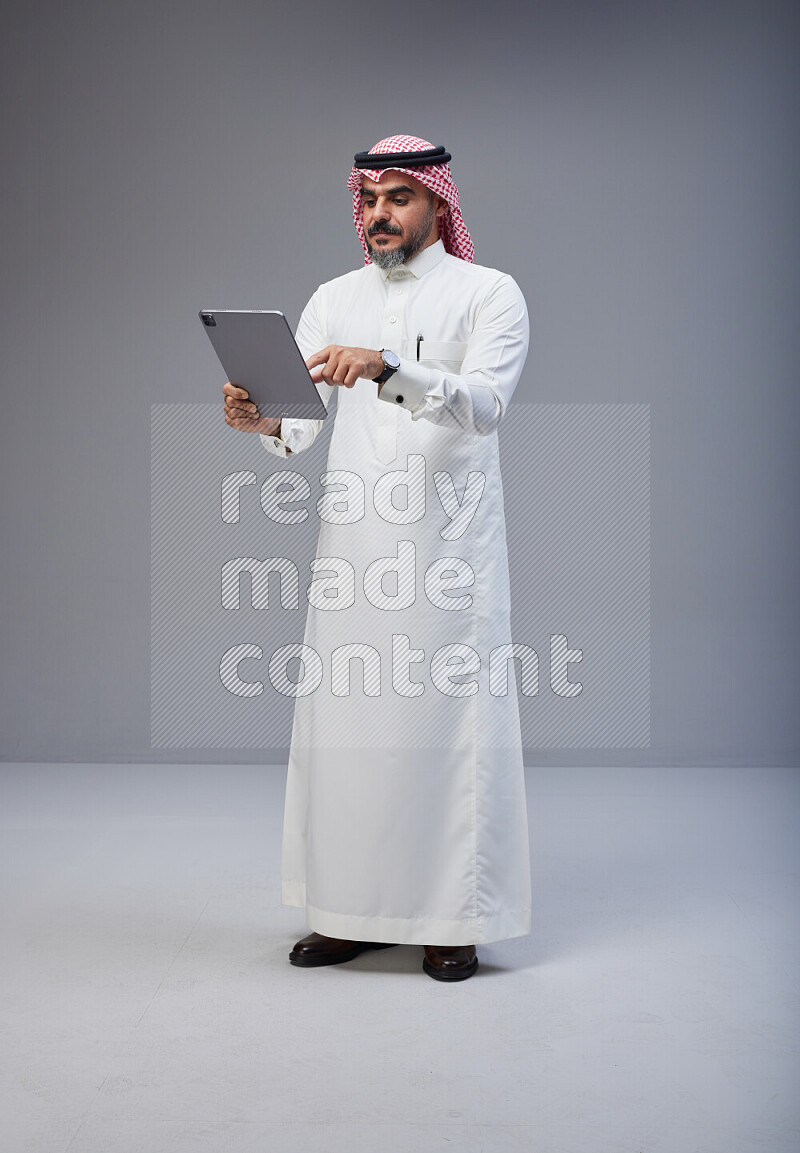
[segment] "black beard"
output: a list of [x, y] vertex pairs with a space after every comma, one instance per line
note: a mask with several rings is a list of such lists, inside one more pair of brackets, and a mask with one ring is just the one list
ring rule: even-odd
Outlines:
[[[429, 210], [417, 229], [411, 234], [405, 243], [392, 250], [386, 250], [379, 248], [374, 248], [367, 238], [367, 246], [370, 257], [373, 263], [383, 270], [390, 270], [406, 263], [422, 249], [428, 239], [435, 216], [432, 198], [429, 203]], [[368, 230], [367, 237], [383, 234], [397, 235], [399, 231], [392, 226], [374, 225]]]

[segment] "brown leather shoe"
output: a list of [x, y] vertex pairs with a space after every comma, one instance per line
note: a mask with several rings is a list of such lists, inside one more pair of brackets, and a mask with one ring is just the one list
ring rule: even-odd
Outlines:
[[349, 961], [367, 949], [380, 949], [392, 947], [394, 943], [384, 943], [357, 941], [329, 937], [313, 932], [297, 942], [289, 955], [290, 962], [295, 965], [309, 967], [337, 964]]
[[448, 981], [463, 980], [474, 974], [478, 967], [478, 961], [475, 945], [459, 946], [447, 946], [425, 945], [424, 949], [423, 970], [434, 979]]

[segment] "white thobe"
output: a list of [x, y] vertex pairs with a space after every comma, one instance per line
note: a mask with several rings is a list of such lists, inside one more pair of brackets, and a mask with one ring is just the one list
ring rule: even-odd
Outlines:
[[[528, 934], [531, 898], [528, 831], [516, 681], [511, 649], [508, 563], [497, 429], [520, 377], [528, 347], [528, 317], [523, 295], [509, 275], [454, 258], [439, 241], [388, 274], [371, 263], [319, 287], [303, 312], [295, 337], [305, 357], [331, 344], [396, 351], [402, 365], [380, 390], [374, 382], [359, 379], [353, 388], [340, 388], [319, 510], [321, 523], [304, 636], [303, 693], [296, 696], [285, 803], [281, 871], [282, 904], [303, 907], [310, 930], [345, 939], [463, 946]], [[283, 418], [280, 438], [261, 435], [264, 448], [281, 456], [300, 453], [312, 443], [323, 421]], [[334, 386], [321, 385], [319, 390], [328, 404]]]

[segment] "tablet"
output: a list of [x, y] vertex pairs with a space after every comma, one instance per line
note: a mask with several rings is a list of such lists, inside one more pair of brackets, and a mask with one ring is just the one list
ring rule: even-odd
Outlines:
[[199, 315], [229, 382], [247, 390], [262, 417], [326, 418], [328, 412], [321, 391], [324, 386], [313, 381], [284, 314], [280, 311], [230, 310], [200, 310]]

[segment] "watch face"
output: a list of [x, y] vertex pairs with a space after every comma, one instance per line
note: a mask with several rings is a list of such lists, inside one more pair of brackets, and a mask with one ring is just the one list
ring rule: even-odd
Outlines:
[[400, 367], [400, 357], [392, 351], [385, 349], [382, 352], [382, 357], [386, 366], [396, 370]]

